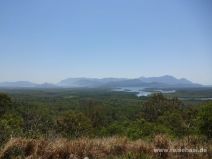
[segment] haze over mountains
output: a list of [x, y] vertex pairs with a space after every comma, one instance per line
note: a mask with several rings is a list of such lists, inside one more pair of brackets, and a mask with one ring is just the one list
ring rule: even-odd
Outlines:
[[174, 77], [169, 75], [164, 75], [166, 76], [154, 77], [142, 77], [133, 79], [125, 78], [68, 78], [61, 81], [55, 84], [48, 83], [38, 84], [27, 81], [6, 82], [2, 82], [0, 83], [0, 87], [9, 88], [80, 88], [85, 87], [89, 88], [106, 87], [112, 88], [123, 87], [135, 87], [156, 88], [163, 88], [174, 87], [178, 88], [182, 87], [199, 87], [203, 86], [201, 84], [197, 84], [184, 78], [178, 79]]

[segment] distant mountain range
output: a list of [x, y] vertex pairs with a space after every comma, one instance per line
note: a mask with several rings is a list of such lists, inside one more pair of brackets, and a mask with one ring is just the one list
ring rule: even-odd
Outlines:
[[63, 80], [58, 83], [54, 84], [48, 83], [38, 84], [26, 81], [6, 82], [4, 82], [0, 83], [0, 87], [9, 88], [80, 88], [85, 87], [89, 88], [106, 87], [112, 88], [123, 87], [135, 87], [156, 88], [168, 88], [173, 87], [177, 88], [190, 87], [201, 87], [202, 85], [194, 83], [184, 78], [178, 79], [174, 77], [169, 75], [164, 75], [166, 76], [154, 77], [142, 77], [133, 79], [123, 78], [74, 78], [70, 78]]

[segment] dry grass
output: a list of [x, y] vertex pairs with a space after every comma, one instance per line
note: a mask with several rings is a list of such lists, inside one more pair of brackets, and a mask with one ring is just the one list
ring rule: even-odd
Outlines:
[[[155, 136], [154, 142], [148, 142], [141, 140], [132, 141], [126, 138], [114, 137], [109, 138], [93, 139], [84, 138], [72, 140], [69, 140], [61, 138], [52, 140], [40, 139], [34, 139], [14, 138], [8, 141], [0, 151], [0, 159], [15, 158], [38, 159], [82, 159], [86, 157], [90, 159], [97, 158], [101, 159], [125, 156], [126, 159], [131, 153], [131, 158], [141, 158], [142, 155], [148, 155], [148, 158], [196, 158], [210, 158], [211, 156], [210, 152], [211, 148], [208, 144], [204, 145], [204, 144], [197, 141], [198, 139], [189, 140], [185, 139], [178, 141], [170, 141], [167, 137], [162, 135]], [[208, 149], [208, 153], [168, 153], [164, 152], [156, 153], [154, 152], [154, 148], [170, 149], [173, 148], [202, 148], [203, 146]]]

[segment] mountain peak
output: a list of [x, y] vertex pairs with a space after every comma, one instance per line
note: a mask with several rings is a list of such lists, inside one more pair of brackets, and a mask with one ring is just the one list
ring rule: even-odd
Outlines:
[[148, 83], [156, 82], [161, 83], [172, 85], [183, 84], [193, 84], [192, 82], [184, 78], [178, 79], [176, 77], [169, 75], [162, 75], [164, 76], [154, 77], [143, 77], [139, 79], [142, 81]]

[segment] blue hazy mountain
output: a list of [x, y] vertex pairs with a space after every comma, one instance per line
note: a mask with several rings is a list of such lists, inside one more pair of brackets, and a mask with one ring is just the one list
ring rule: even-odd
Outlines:
[[0, 87], [22, 87], [27, 88], [36, 87], [37, 85], [37, 84], [27, 81], [18, 81], [14, 82], [2, 82], [0, 83]]
[[57, 85], [63, 87], [98, 87], [103, 86], [111, 82], [119, 82], [127, 80], [123, 78], [101, 78], [103, 79], [95, 78], [69, 78], [64, 80], [63, 80], [58, 83]]
[[54, 85], [56, 84], [46, 83], [41, 83], [43, 84], [38, 84], [37, 83], [36, 88], [58, 88], [60, 86]]
[[68, 78], [63, 80], [56, 84], [47, 83], [39, 84], [34, 83], [26, 81], [8, 82], [4, 82], [0, 83], [0, 87], [6, 87], [29, 88], [56, 88], [60, 87], [63, 88], [72, 88], [85, 87], [89, 88], [104, 87], [116, 88], [117, 87], [137, 87], [154, 88], [158, 88], [179, 87], [201, 87], [202, 85], [194, 83], [184, 78], [178, 79], [174, 77], [169, 75], [164, 75], [166, 76], [154, 77], [142, 77], [133, 79], [123, 78], [72, 78]]
[[184, 78], [178, 79], [174, 77], [169, 75], [164, 75], [166, 76], [154, 77], [143, 77], [134, 79], [122, 78], [104, 78], [100, 79], [96, 78], [70, 78], [63, 80], [57, 84], [59, 85], [57, 86], [66, 87], [139, 87], [156, 87], [160, 88], [167, 87], [198, 87], [202, 86], [200, 84], [196, 84]]
[[155, 77], [151, 77], [145, 78], [147, 77], [140, 77], [139, 79], [144, 82], [149, 83], [150, 83], [154, 82], [167, 84], [172, 85], [176, 85], [181, 84], [186, 85], [190, 85], [194, 84], [194, 83], [184, 78], [178, 79], [172, 76], [168, 75], [163, 75], [165, 76]]
[[27, 81], [17, 81], [15, 82], [2, 82], [0, 83], [0, 87], [5, 88], [53, 88], [58, 87], [57, 85], [48, 83], [38, 84]]

